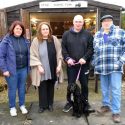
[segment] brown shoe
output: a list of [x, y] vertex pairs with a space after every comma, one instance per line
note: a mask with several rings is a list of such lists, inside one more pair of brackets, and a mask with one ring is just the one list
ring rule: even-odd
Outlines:
[[100, 108], [101, 109], [97, 111], [98, 113], [103, 114], [111, 111], [109, 106], [103, 106]]
[[114, 114], [113, 113], [112, 118], [115, 124], [116, 123], [120, 123], [121, 122], [120, 115], [118, 114]]

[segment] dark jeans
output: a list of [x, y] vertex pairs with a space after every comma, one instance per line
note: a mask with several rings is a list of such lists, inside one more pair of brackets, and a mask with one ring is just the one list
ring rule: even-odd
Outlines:
[[[81, 70], [79, 77], [79, 79], [81, 86], [81, 92], [83, 96], [87, 101], [88, 99], [88, 75], [87, 71], [88, 73], [88, 68], [84, 65], [82, 65]], [[76, 80], [80, 67], [80, 65], [77, 65], [73, 66], [67, 67], [67, 72], [68, 80], [68, 84], [72, 84], [76, 82]], [[69, 98], [71, 98], [68, 94], [67, 97], [67, 101], [72, 99]]]
[[48, 108], [49, 105], [53, 105], [54, 95], [54, 87], [55, 81], [53, 80], [45, 80], [47, 81], [42, 81], [40, 84], [39, 89], [38, 87], [39, 97], [39, 107], [42, 108]]

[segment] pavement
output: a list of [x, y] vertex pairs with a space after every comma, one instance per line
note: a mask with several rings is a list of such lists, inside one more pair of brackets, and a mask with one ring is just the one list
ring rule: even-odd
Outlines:
[[[36, 98], [36, 100], [32, 99], [32, 103], [30, 98], [30, 101], [27, 102], [26, 106], [29, 111], [29, 114], [25, 115], [22, 115], [20, 111], [18, 106], [17, 105], [17, 110], [18, 114], [17, 117], [11, 117], [9, 113], [8, 103], [6, 101], [4, 102], [0, 102], [0, 125], [87, 125], [84, 115], [82, 117], [78, 118], [72, 116], [72, 111], [65, 113], [62, 111], [63, 107], [65, 104], [65, 99], [55, 99], [54, 106], [54, 110], [53, 112], [49, 112], [47, 109], [44, 113], [38, 113], [38, 102]], [[89, 123], [89, 125], [125, 125], [125, 100], [124, 96], [125, 94], [123, 94], [122, 104], [121, 109], [122, 107], [121, 114], [121, 120], [122, 122], [118, 124], [114, 123], [113, 123], [112, 119], [111, 115], [112, 116], [111, 112], [108, 113], [104, 115], [101, 115], [96, 112], [89, 115], [91, 116], [88, 117]], [[101, 106], [101, 102], [100, 98], [96, 98], [98, 99], [91, 100], [90, 105], [91, 103], [92, 108], [93, 108], [96, 110], [100, 108]], [[38, 96], [33, 92], [34, 96]], [[33, 98], [33, 97], [31, 94], [31, 98]], [[0, 92], [0, 96], [2, 95]], [[2, 97], [4, 98], [3, 95]], [[28, 94], [27, 96], [29, 96]], [[94, 96], [93, 97], [94, 99]]]
[[[72, 115], [72, 111], [68, 112], [69, 113], [65, 113], [62, 111], [63, 105], [64, 107], [65, 102], [57, 101], [54, 104], [54, 110], [53, 112], [49, 112], [47, 109], [44, 113], [38, 113], [38, 102], [33, 102], [28, 104], [27, 108], [29, 109], [29, 114], [25, 115], [22, 115], [18, 108], [18, 116], [16, 117], [11, 117], [9, 113], [8, 105], [6, 104], [0, 104], [0, 125], [87, 125], [84, 115], [80, 118], [73, 117]], [[122, 122], [118, 124], [114, 124], [112, 120], [111, 113], [108, 113], [104, 115], [103, 116], [97, 113], [97, 112], [90, 115], [88, 118], [90, 124], [88, 125], [125, 125], [125, 100], [123, 100], [122, 103], [122, 107], [121, 118]], [[99, 109], [97, 108], [101, 106], [101, 103], [98, 101], [91, 103], [91, 106], [95, 109]]]

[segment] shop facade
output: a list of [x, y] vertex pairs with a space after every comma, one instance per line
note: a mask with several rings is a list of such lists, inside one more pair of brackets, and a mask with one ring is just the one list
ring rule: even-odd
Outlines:
[[[1, 34], [5, 32], [13, 21], [16, 20], [22, 20], [26, 28], [26, 32], [27, 38], [32, 40], [35, 37], [36, 33], [36, 28], [40, 21], [46, 21], [50, 22], [51, 25], [53, 30], [53, 34], [57, 36], [60, 40], [64, 31], [69, 29], [72, 25], [72, 22], [74, 15], [79, 14], [83, 16], [85, 20], [84, 27], [85, 29], [89, 30], [93, 35], [100, 27], [100, 17], [101, 17], [106, 14], [111, 14], [114, 18], [114, 24], [118, 26], [121, 26], [121, 14], [122, 8], [119, 6], [107, 4], [102, 3], [93, 1], [79, 1], [71, 0], [66, 1], [54, 0], [54, 2], [51, 1], [53, 0], [45, 1], [47, 0], [43, 0], [39, 1], [35, 1], [11, 7], [5, 8], [4, 11], [4, 19], [3, 16], [1, 19], [3, 31]], [[3, 15], [3, 12], [0, 11], [0, 15], [2, 13]], [[7, 23], [3, 23], [4, 21], [5, 22]], [[4, 28], [3, 25], [3, 24], [4, 24]]]
[[[73, 18], [76, 14], [78, 14], [82, 15], [85, 21], [83, 28], [87, 29], [88, 30], [94, 35], [95, 32], [99, 29], [101, 25], [100, 23], [100, 19], [103, 15], [110, 14], [114, 17], [114, 24], [120, 27], [121, 27], [121, 14], [122, 8], [123, 7], [114, 5], [101, 3], [102, 2], [97, 2], [90, 0], [86, 1], [82, 0], [81, 1], [71, 0], [64, 1], [56, 0], [48, 0], [48, 2], [45, 1], [47, 0], [38, 0], [40, 1], [35, 1], [6, 8], [4, 10], [0, 10], [0, 36], [3, 36], [6, 32], [13, 21], [17, 20], [21, 20], [24, 24], [26, 29], [26, 37], [32, 41], [36, 34], [36, 29], [38, 25], [41, 21], [47, 21], [51, 24], [53, 32], [54, 36], [55, 34], [61, 41], [62, 35], [62, 34], [72, 26], [72, 22]], [[95, 83], [95, 92], [98, 92], [98, 79], [96, 76]]]

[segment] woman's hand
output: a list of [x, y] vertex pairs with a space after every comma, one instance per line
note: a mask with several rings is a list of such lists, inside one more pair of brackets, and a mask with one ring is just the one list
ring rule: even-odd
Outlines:
[[57, 74], [59, 74], [61, 70], [61, 66], [57, 66], [56, 71]]
[[40, 64], [38, 67], [38, 70], [40, 74], [44, 74], [45, 73], [43, 68]]
[[9, 77], [10, 75], [9, 71], [7, 71], [2, 74], [6, 77]]

